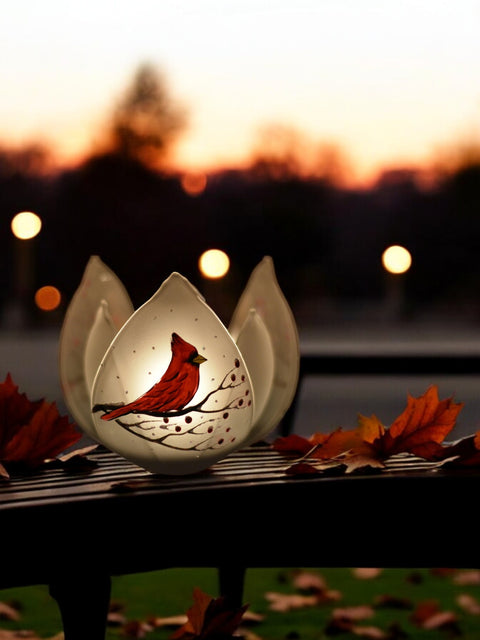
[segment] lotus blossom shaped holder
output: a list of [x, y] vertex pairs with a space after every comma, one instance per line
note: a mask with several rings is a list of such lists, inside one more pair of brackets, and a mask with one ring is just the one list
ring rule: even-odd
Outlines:
[[124, 287], [117, 277], [97, 256], [90, 259], [81, 282], [67, 310], [60, 338], [60, 377], [65, 400], [76, 422], [89, 437], [151, 472], [170, 475], [194, 473], [207, 468], [233, 451], [265, 438], [277, 425], [292, 402], [297, 386], [299, 367], [298, 335], [292, 313], [277, 283], [271, 258], [265, 257], [252, 273], [227, 329], [191, 283], [178, 273], [172, 273], [151, 298], [135, 311]]

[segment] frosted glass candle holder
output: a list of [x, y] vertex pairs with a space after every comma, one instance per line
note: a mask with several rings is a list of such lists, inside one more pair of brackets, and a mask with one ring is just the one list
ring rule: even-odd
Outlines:
[[178, 273], [172, 273], [151, 298], [135, 311], [121, 282], [96, 256], [88, 262], [83, 279], [67, 310], [60, 338], [60, 374], [65, 400], [75, 420], [87, 435], [111, 450], [154, 473], [176, 475], [201, 471], [236, 450], [266, 437], [277, 425], [292, 402], [298, 381], [299, 363], [298, 336], [293, 316], [276, 280], [272, 260], [266, 257], [252, 273], [227, 329], [191, 283]]

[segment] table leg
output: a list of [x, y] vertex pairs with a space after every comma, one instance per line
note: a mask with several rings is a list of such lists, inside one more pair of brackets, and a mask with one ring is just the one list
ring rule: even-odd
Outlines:
[[242, 566], [231, 565], [227, 566], [222, 566], [218, 567], [219, 585], [220, 595], [226, 598], [232, 607], [241, 607], [243, 604], [243, 597], [246, 568]]
[[111, 593], [111, 580], [109, 576], [95, 572], [95, 569], [76, 570], [72, 568], [70, 572], [56, 576], [51, 581], [49, 586], [50, 594], [57, 602], [62, 618], [65, 640], [104, 640]]

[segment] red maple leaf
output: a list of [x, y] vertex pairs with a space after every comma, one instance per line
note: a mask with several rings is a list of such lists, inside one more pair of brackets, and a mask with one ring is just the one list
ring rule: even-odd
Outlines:
[[199, 588], [195, 588], [193, 593], [194, 603], [187, 613], [187, 622], [171, 635], [172, 640], [229, 640], [234, 638], [234, 634], [240, 623], [248, 605], [237, 608], [232, 608], [224, 597], [214, 598], [206, 594]]
[[451, 445], [440, 447], [434, 455], [439, 460], [449, 460], [448, 465], [452, 467], [472, 467], [480, 465], [480, 430], [476, 434], [465, 437]]
[[403, 413], [395, 420], [379, 441], [373, 442], [381, 447], [384, 456], [407, 452], [428, 459], [432, 458], [440, 445], [456, 424], [457, 417], [463, 407], [463, 403], [455, 403], [452, 398], [439, 400], [437, 386], [433, 385], [418, 399], [408, 395], [407, 406]]
[[[30, 467], [38, 466], [48, 459], [54, 458], [80, 439], [81, 434], [66, 416], [61, 416], [55, 403], [50, 403], [45, 400], [30, 401], [25, 394], [20, 394], [9, 373], [4, 382], [0, 384], [0, 466], [10, 463], [21, 463]], [[4, 469], [2, 475], [7, 475]]]
[[443, 446], [444, 440], [456, 424], [457, 417], [463, 407], [463, 403], [455, 403], [451, 397], [440, 401], [437, 388], [434, 384], [421, 396], [417, 398], [408, 395], [407, 406], [400, 416], [387, 429], [375, 415], [368, 417], [359, 415], [358, 426], [353, 429], [344, 430], [340, 428], [328, 434], [316, 433], [309, 439], [296, 436], [291, 436], [274, 441], [273, 448], [284, 453], [300, 453], [304, 457], [289, 468], [288, 473], [295, 475], [322, 469], [321, 465], [312, 464], [313, 459], [334, 462], [347, 468], [347, 472], [366, 467], [382, 467], [386, 458], [401, 453], [409, 453], [432, 461], [454, 456], [470, 465], [480, 463], [480, 433], [454, 446]]

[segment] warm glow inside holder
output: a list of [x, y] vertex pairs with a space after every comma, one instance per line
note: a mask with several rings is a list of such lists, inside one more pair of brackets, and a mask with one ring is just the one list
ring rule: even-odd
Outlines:
[[134, 312], [128, 294], [114, 273], [97, 257], [92, 257], [66, 313], [60, 341], [60, 374], [65, 400], [75, 420], [88, 436], [135, 463], [155, 473], [170, 474], [194, 473], [208, 467], [233, 451], [265, 438], [277, 425], [292, 402], [298, 381], [299, 361], [298, 335], [292, 313], [276, 281], [272, 260], [266, 257], [254, 270], [234, 312], [229, 329], [225, 327], [194, 286], [180, 274], [173, 273], [150, 299]]

